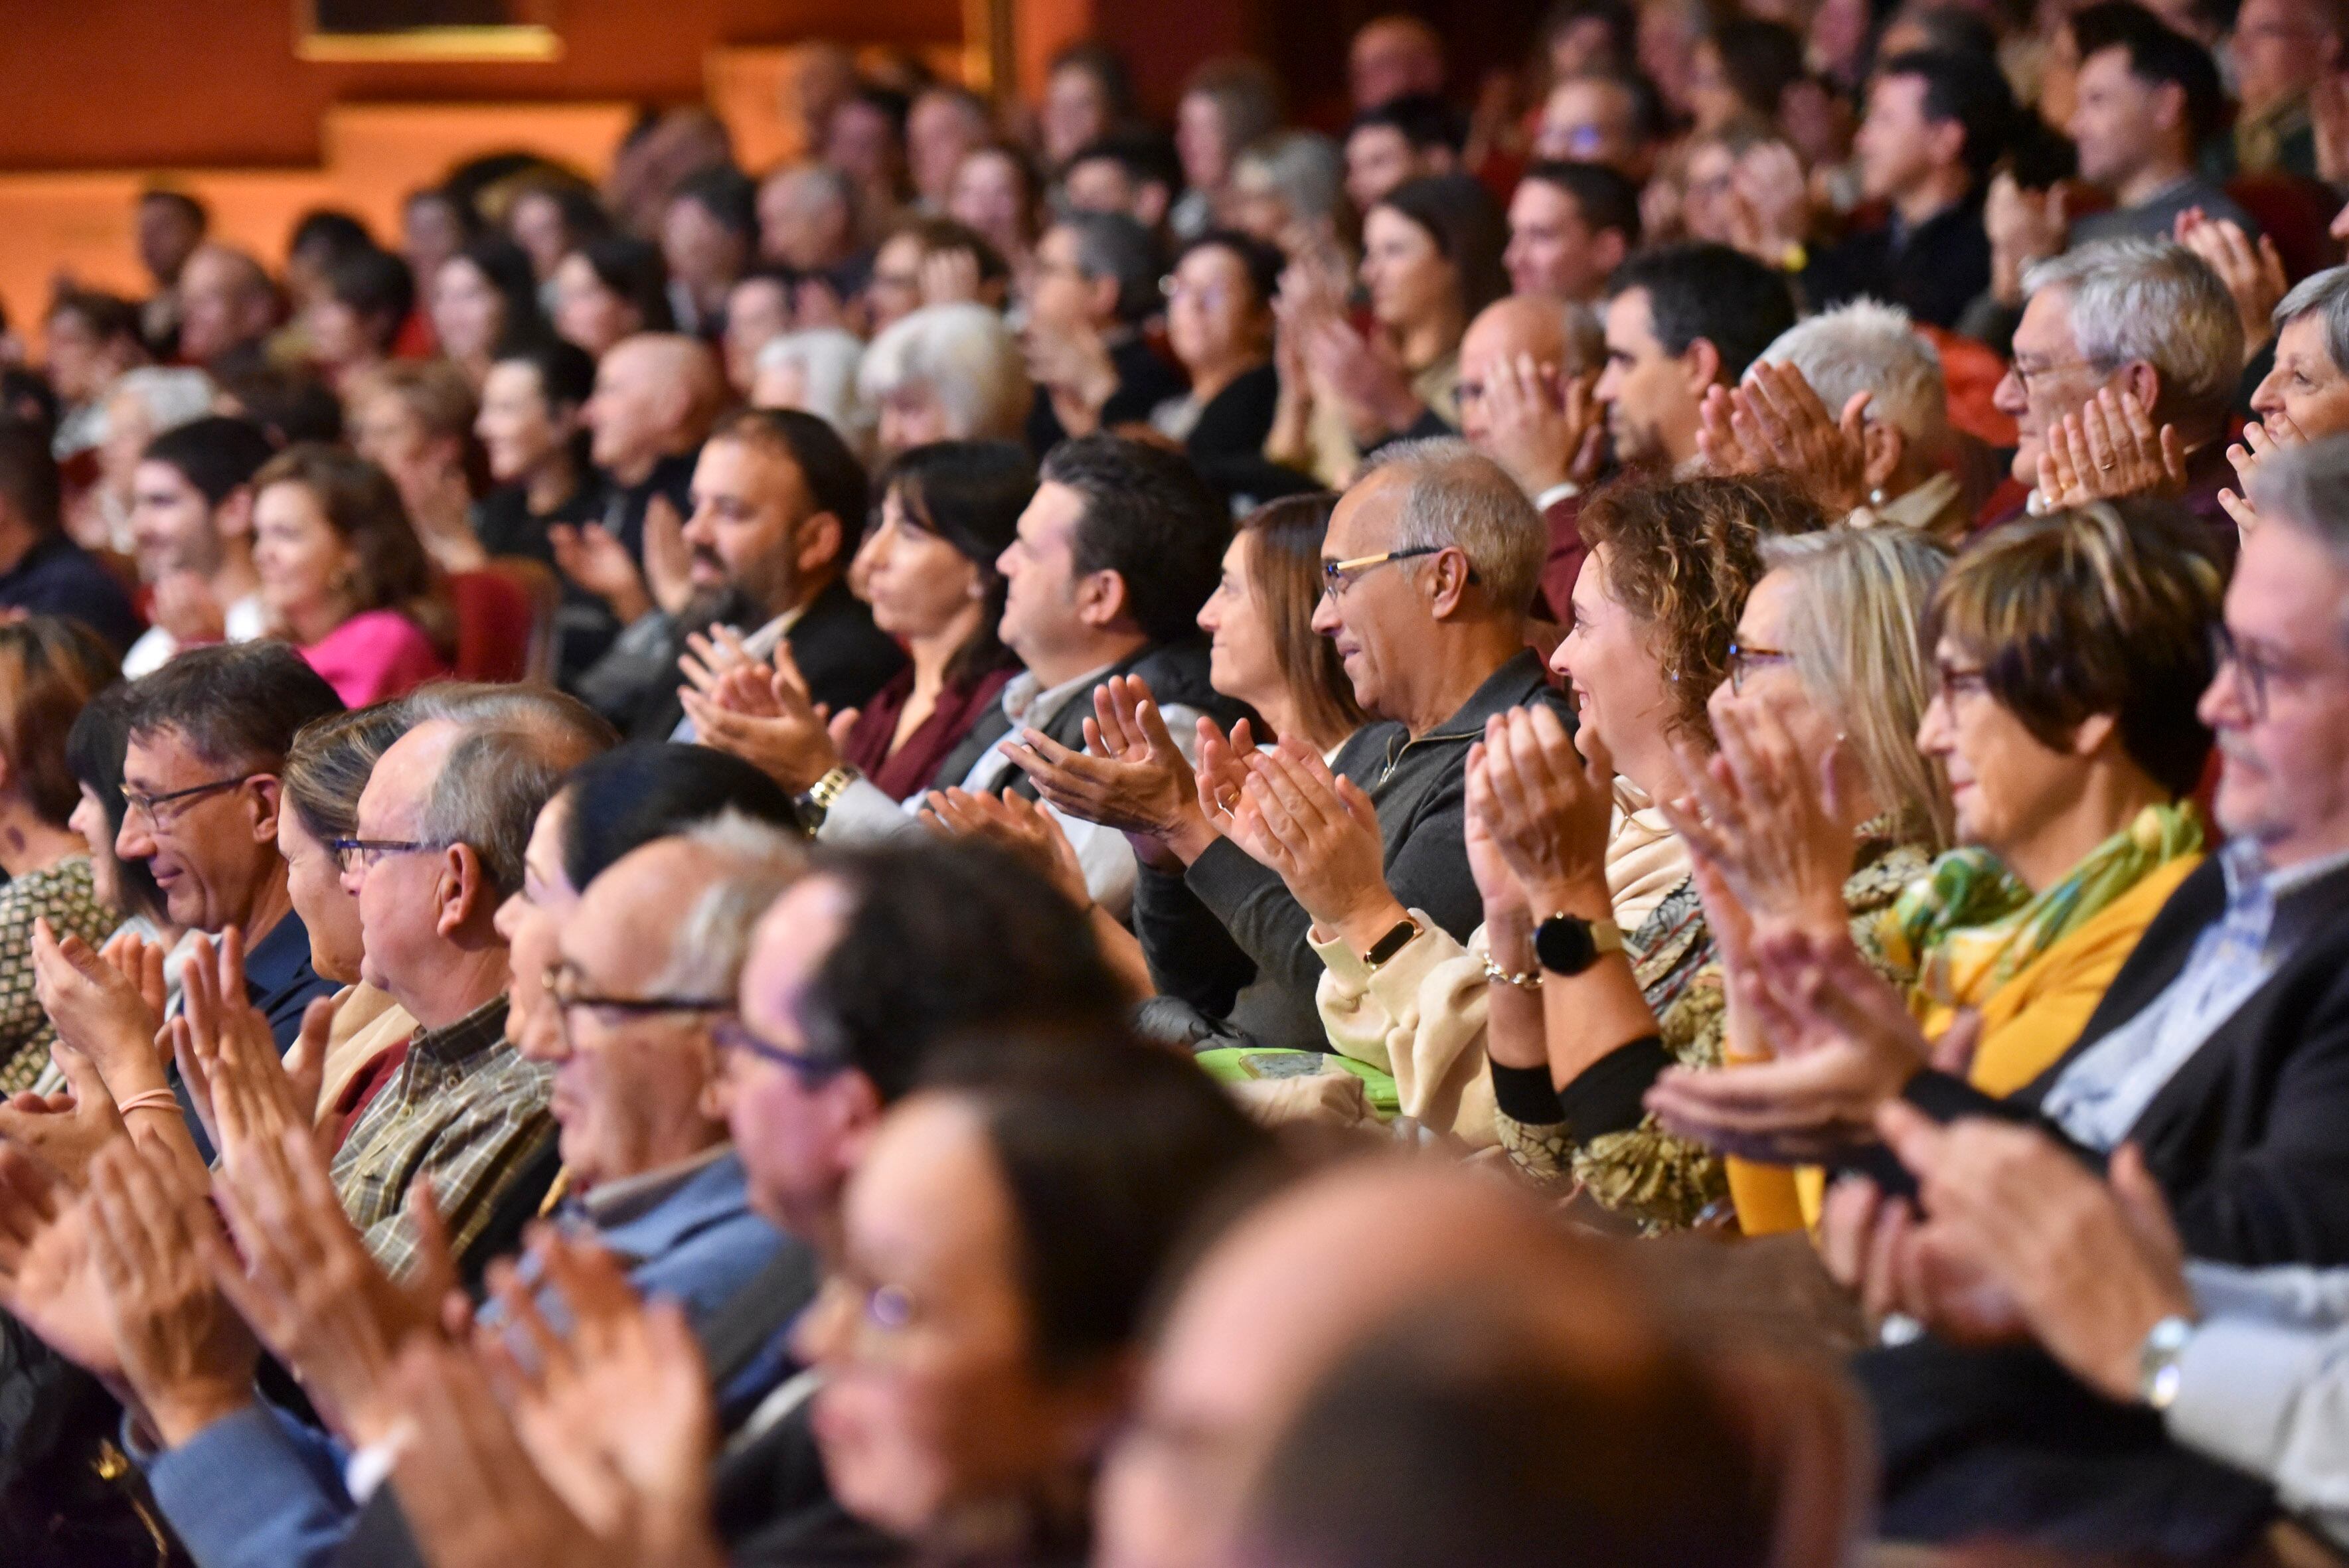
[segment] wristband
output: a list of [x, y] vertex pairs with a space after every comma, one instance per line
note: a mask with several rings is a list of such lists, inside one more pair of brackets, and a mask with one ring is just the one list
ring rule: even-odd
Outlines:
[[142, 1091], [125, 1098], [118, 1102], [118, 1110], [124, 1114], [138, 1110], [168, 1109], [177, 1114], [181, 1108], [175, 1093], [168, 1088], [159, 1088]]

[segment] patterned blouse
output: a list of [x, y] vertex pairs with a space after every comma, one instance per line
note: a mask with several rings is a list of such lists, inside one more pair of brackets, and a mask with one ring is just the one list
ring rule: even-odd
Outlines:
[[16, 877], [0, 889], [0, 1094], [13, 1094], [32, 1087], [48, 1063], [55, 1030], [36, 999], [31, 944], [35, 918], [46, 917], [56, 935], [77, 934], [95, 946], [104, 943], [119, 923], [119, 917], [98, 902], [95, 892], [89, 859], [77, 854], [49, 868]]
[[[1554, 1120], [1523, 1120], [1526, 1099], [1506, 1091], [1495, 1122], [1503, 1147], [1520, 1171], [1546, 1188], [1581, 1190], [1606, 1209], [1634, 1221], [1650, 1234], [1688, 1227], [1729, 1194], [1723, 1159], [1700, 1144], [1665, 1131], [1643, 1109], [1617, 1127], [1578, 1137], [1562, 1101]], [[1609, 1086], [1616, 1104], [1630, 1103], [1665, 1066], [1720, 1067], [1727, 1022], [1725, 981], [1693, 882], [1688, 880], [1666, 897], [1625, 944], [1659, 1028], [1654, 1042], [1634, 1042], [1594, 1064], [1586, 1079], [1621, 1056], [1626, 1072], [1635, 1068], [1634, 1053], [1644, 1058], [1641, 1082]], [[1875, 933], [1878, 914], [1930, 861], [1925, 847], [1882, 832], [1889, 823], [1872, 821], [1861, 830], [1857, 869], [1843, 888], [1853, 936], [1873, 965], [1885, 967]]]

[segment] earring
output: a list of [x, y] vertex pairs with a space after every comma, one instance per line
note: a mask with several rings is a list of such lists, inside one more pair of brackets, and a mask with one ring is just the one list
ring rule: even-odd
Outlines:
[[1880, 486], [1871, 488], [1868, 493], [1868, 501], [1871, 506], [1881, 507], [1887, 500], [1884, 489]]

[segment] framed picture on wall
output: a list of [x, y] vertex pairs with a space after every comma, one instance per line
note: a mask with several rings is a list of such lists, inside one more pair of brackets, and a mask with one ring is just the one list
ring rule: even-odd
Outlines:
[[555, 0], [296, 0], [296, 57], [307, 60], [550, 60], [559, 57], [563, 50], [554, 15]]

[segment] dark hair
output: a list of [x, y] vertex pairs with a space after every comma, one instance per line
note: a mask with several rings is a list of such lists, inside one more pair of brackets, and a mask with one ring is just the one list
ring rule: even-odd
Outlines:
[[744, 408], [722, 418], [711, 431], [709, 440], [731, 439], [761, 446], [789, 458], [799, 470], [816, 511], [831, 513], [841, 524], [844, 549], [850, 545], [867, 514], [870, 492], [865, 469], [831, 424], [821, 418], [795, 409]]
[[1605, 296], [1610, 300], [1637, 288], [1647, 292], [1654, 335], [1666, 353], [1679, 356], [1699, 337], [1712, 343], [1721, 357], [1720, 377], [1733, 384], [1769, 344], [1795, 322], [1795, 302], [1785, 274], [1724, 244], [1683, 242], [1651, 250], [1630, 258], [1609, 279]]
[[1640, 246], [1643, 232], [1639, 186], [1609, 165], [1573, 160], [1539, 160], [1527, 167], [1522, 178], [1548, 184], [1568, 195], [1574, 201], [1583, 222], [1593, 234], [1612, 231], [1622, 233], [1628, 252]]
[[1785, 90], [1806, 76], [1802, 35], [1781, 23], [1738, 16], [1722, 22], [1709, 32], [1733, 92], [1747, 108], [1765, 119], [1775, 120]]
[[412, 726], [406, 704], [394, 700], [319, 717], [303, 726], [294, 738], [281, 771], [281, 794], [306, 831], [322, 843], [356, 833], [357, 802], [378, 758]]
[[1280, 277], [1288, 261], [1278, 248], [1241, 231], [1216, 229], [1203, 233], [1183, 245], [1174, 261], [1177, 265], [1192, 253], [1206, 248], [1220, 248], [1232, 253], [1241, 262], [1257, 309], [1269, 310], [1278, 293]]
[[139, 307], [127, 298], [102, 291], [75, 288], [59, 291], [52, 299], [46, 316], [51, 321], [62, 314], [78, 317], [101, 344], [126, 339], [143, 345]]
[[1748, 478], [1711, 476], [1680, 480], [1625, 480], [1599, 490], [1578, 516], [1578, 525], [1590, 548], [1609, 547], [1607, 576], [1610, 598], [1653, 628], [1651, 637], [1679, 710], [1668, 723], [1712, 745], [1707, 700], [1728, 673], [1728, 650], [1746, 598], [1767, 569], [1761, 553], [1764, 539], [1816, 531], [1827, 523], [1810, 494], [1783, 471], [1772, 471]]
[[140, 461], [163, 463], [173, 469], [205, 498], [208, 506], [217, 507], [235, 490], [251, 484], [254, 475], [271, 457], [273, 449], [265, 433], [252, 420], [226, 416], [208, 416], [156, 435], [140, 455]]
[[1344, 135], [1349, 140], [1356, 131], [1381, 126], [1397, 131], [1414, 151], [1423, 153], [1443, 148], [1458, 156], [1464, 150], [1468, 132], [1467, 117], [1449, 101], [1433, 93], [1407, 93], [1356, 113]]
[[402, 201], [402, 214], [419, 205], [437, 204], [448, 208], [457, 222], [461, 236], [470, 239], [481, 233], [484, 227], [480, 213], [473, 204], [469, 192], [451, 184], [421, 187], [409, 192]]
[[530, 365], [538, 378], [542, 395], [552, 407], [575, 408], [585, 404], [593, 393], [596, 367], [595, 358], [574, 343], [558, 338], [548, 338], [514, 346], [497, 356], [498, 361]]
[[1112, 278], [1118, 284], [1116, 311], [1119, 320], [1130, 324], [1141, 322], [1155, 312], [1160, 303], [1159, 283], [1163, 273], [1160, 247], [1148, 230], [1128, 213], [1114, 211], [1072, 211], [1059, 218], [1054, 226], [1069, 231], [1074, 238], [1077, 270], [1087, 279]]
[[2171, 29], [2149, 10], [2128, 0], [2106, 0], [2074, 13], [2069, 22], [2081, 63], [2106, 48], [2118, 47], [2126, 50], [2129, 73], [2149, 88], [2175, 84], [2182, 92], [2189, 152], [2209, 138], [2224, 120], [2228, 105], [2220, 75], [2209, 51], [2192, 38]]
[[1077, 490], [1085, 502], [1072, 539], [1073, 569], [1078, 575], [1113, 570], [1123, 580], [1129, 613], [1153, 643], [1174, 642], [1195, 633], [1195, 616], [1219, 579], [1221, 556], [1232, 531], [1227, 508], [1185, 457], [1160, 447], [1117, 437], [1099, 434], [1061, 442], [1046, 456], [1040, 479]]
[[998, 139], [984, 143], [967, 153], [964, 161], [985, 156], [999, 158], [1011, 167], [1022, 185], [1023, 198], [1019, 216], [1022, 233], [1031, 239], [1040, 232], [1039, 219], [1044, 180], [1035, 160], [1024, 146], [1009, 140]]
[[1619, 70], [1633, 67], [1637, 59], [1637, 11], [1623, 0], [1559, 0], [1543, 18], [1538, 34], [1545, 51], [1558, 36], [1584, 19], [1597, 19], [1606, 26], [1609, 37], [1610, 67]]
[[537, 278], [525, 251], [500, 233], [483, 233], [469, 241], [450, 260], [465, 259], [480, 270], [503, 300], [503, 323], [492, 354], [546, 335], [549, 330], [540, 308]]
[[2050, 514], [1992, 531], [1957, 558], [1933, 594], [1924, 633], [1929, 647], [1947, 637], [1980, 661], [1989, 694], [2047, 748], [2064, 748], [2083, 721], [2100, 713], [2115, 715], [2124, 751], [2164, 789], [2184, 797], [2199, 783], [2213, 738], [2196, 709], [2214, 674], [2209, 633], [2220, 615], [2224, 577], [2208, 552], [2207, 531], [2173, 503], [2136, 501]]
[[1457, 274], [1464, 320], [1472, 319], [1487, 305], [1509, 293], [1509, 280], [1502, 259], [1507, 242], [1506, 217], [1487, 189], [1471, 174], [1458, 173], [1418, 178], [1405, 181], [1373, 205], [1394, 211], [1430, 234], [1440, 254], [1452, 263]]
[[956, 220], [936, 214], [907, 218], [892, 228], [883, 243], [907, 234], [917, 240], [923, 259], [940, 253], [960, 250], [969, 251], [978, 261], [979, 282], [987, 284], [1009, 280], [1009, 267], [1000, 252], [985, 236]]
[[52, 441], [59, 418], [59, 402], [54, 388], [44, 376], [24, 366], [0, 366], [0, 419], [33, 427], [45, 442]]
[[222, 377], [222, 388], [249, 419], [263, 429], [274, 447], [280, 449], [305, 442], [336, 443], [343, 436], [343, 413], [341, 402], [321, 378], [303, 371], [271, 366], [260, 366]]
[[1237, 531], [1247, 542], [1247, 570], [1255, 598], [1265, 617], [1276, 665], [1299, 712], [1318, 737], [1351, 733], [1366, 720], [1333, 642], [1312, 628], [1311, 618], [1324, 588], [1320, 549], [1338, 496], [1323, 492], [1282, 498], [1260, 507], [1238, 521]]
[[1157, 182], [1172, 192], [1182, 189], [1183, 180], [1179, 157], [1170, 138], [1146, 127], [1116, 127], [1079, 148], [1065, 162], [1062, 175], [1085, 162], [1102, 160], [1116, 162], [1131, 182], [1137, 185]]
[[1935, 53], [1948, 52], [1994, 59], [1998, 49], [1998, 31], [1982, 13], [1963, 4], [1939, 4], [1903, 8], [1887, 18], [1885, 31], [1895, 19], [1921, 32], [1928, 41], [1920, 47]]
[[887, 121], [895, 138], [902, 143], [905, 137], [912, 106], [910, 95], [895, 88], [868, 80], [859, 84], [843, 101], [843, 108], [849, 104], [862, 105], [877, 112]]
[[510, 225], [513, 210], [525, 196], [542, 196], [554, 202], [561, 215], [568, 249], [575, 249], [588, 240], [612, 232], [612, 220], [593, 189], [578, 180], [549, 171], [525, 178], [512, 193], [506, 210]]
[[339, 449], [307, 443], [293, 447], [271, 459], [254, 478], [256, 494], [278, 483], [299, 484], [312, 495], [329, 527], [351, 548], [357, 561], [347, 593], [355, 612], [398, 608], [431, 632], [446, 618], [436, 614], [430, 565], [394, 483], [382, 469], [357, 455]]
[[1212, 1078], [1180, 1056], [1115, 1035], [1040, 1035], [1015, 1040], [971, 1040], [943, 1050], [921, 1075], [921, 1090], [966, 1103], [975, 1111], [1009, 1199], [1016, 1233], [1016, 1269], [1027, 1303], [1034, 1365], [1047, 1378], [1080, 1375], [1133, 1345], [1162, 1272], [1233, 1179], [1274, 1156], [1274, 1143]]
[[605, 234], [591, 239], [575, 250], [603, 285], [627, 302], [638, 312], [644, 332], [667, 332], [674, 329], [674, 316], [667, 296], [666, 263], [657, 244], [623, 234]]
[[910, 449], [893, 460], [874, 487], [878, 497], [895, 492], [908, 523], [949, 543], [978, 568], [984, 593], [981, 624], [948, 663], [944, 677], [948, 687], [967, 688], [989, 673], [1018, 662], [999, 638], [1007, 584], [994, 563], [1016, 537], [1018, 519], [1035, 494], [1037, 469], [1023, 446], [1007, 441], [944, 441]]
[[1005, 1028], [1121, 1033], [1129, 998], [1102, 958], [1086, 917], [1025, 861], [981, 841], [883, 842], [845, 849], [818, 849], [813, 872], [845, 887], [852, 908], [838, 939], [801, 995], [801, 1024], [815, 1053], [865, 1075], [886, 1104], [908, 1093], [937, 1047], [971, 1032]]
[[105, 814], [109, 830], [106, 854], [114, 860], [127, 914], [142, 914], [159, 920], [165, 916], [166, 902], [146, 859], [124, 860], [113, 856], [111, 847], [128, 814], [123, 793], [123, 772], [133, 699], [133, 686], [119, 682], [98, 691], [81, 708], [66, 737], [65, 761], [78, 786], [95, 796]]
[[1473, 1289], [1420, 1304], [1348, 1349], [1303, 1398], [1251, 1487], [1237, 1563], [1337, 1568], [1412, 1568], [1429, 1563], [1606, 1563], [1611, 1568], [1762, 1568], [1778, 1559], [1775, 1477], [1734, 1398], [1692, 1355], [1607, 1358], [1542, 1319], [1543, 1306]]
[[197, 198], [182, 191], [160, 187], [151, 187], [140, 192], [139, 203], [159, 202], [177, 209], [184, 219], [192, 224], [200, 236], [208, 232], [210, 216], [208, 207]]
[[616, 747], [577, 766], [566, 777], [561, 789], [570, 802], [561, 846], [562, 871], [574, 891], [583, 890], [609, 866], [645, 843], [677, 833], [731, 810], [766, 825], [800, 832], [800, 820], [787, 793], [768, 775], [740, 758], [701, 746], [671, 742], [635, 742]]
[[177, 732], [207, 762], [222, 768], [251, 767], [273, 771], [282, 767], [297, 732], [311, 720], [345, 710], [333, 687], [289, 645], [273, 639], [189, 648], [129, 686], [132, 696], [125, 730], [129, 737], [168, 729]]
[[378, 351], [387, 350], [398, 335], [414, 304], [414, 276], [404, 259], [371, 244], [336, 253], [324, 269], [323, 283], [326, 294], [358, 315], [366, 324]]
[[375, 242], [365, 222], [350, 212], [332, 208], [311, 209], [299, 217], [288, 240], [288, 255], [316, 253], [324, 263], [357, 251], [373, 248]]
[[36, 614], [0, 625], [0, 757], [5, 757], [16, 787], [40, 820], [63, 829], [78, 800], [78, 786], [67, 753], [67, 738], [77, 713], [98, 692], [119, 680], [119, 665], [110, 648], [83, 623], [54, 615]]
[[0, 500], [39, 534], [56, 533], [61, 526], [61, 477], [45, 434], [18, 420], [0, 420]]
[[717, 164], [682, 179], [673, 189], [668, 201], [691, 201], [703, 208], [719, 224], [743, 240], [755, 251], [758, 237], [757, 183], [741, 170], [729, 164]]
[[1976, 181], [1984, 181], [2003, 152], [2015, 110], [2012, 90], [1994, 59], [1964, 53], [1934, 49], [1908, 51], [1887, 60], [1878, 72], [1879, 79], [1912, 75], [1923, 81], [1922, 110], [1929, 122], [1959, 124], [1963, 129], [1962, 160]]
[[1082, 39], [1064, 46], [1051, 57], [1047, 76], [1070, 68], [1086, 71], [1102, 88], [1112, 125], [1125, 120], [1134, 113], [1135, 99], [1130, 74], [1122, 57], [1108, 45], [1095, 39]]

